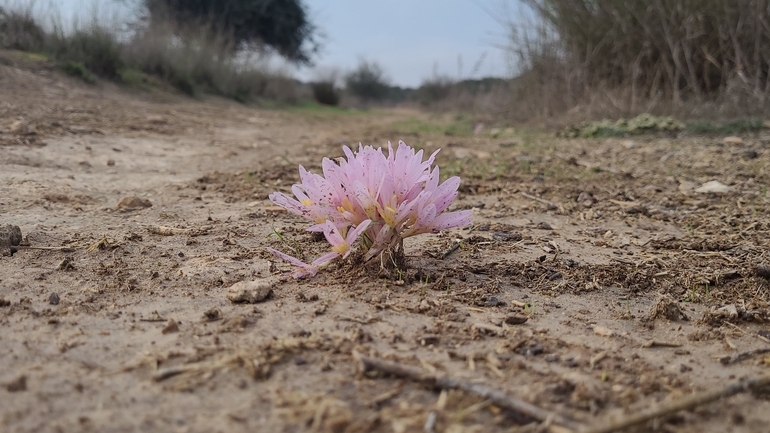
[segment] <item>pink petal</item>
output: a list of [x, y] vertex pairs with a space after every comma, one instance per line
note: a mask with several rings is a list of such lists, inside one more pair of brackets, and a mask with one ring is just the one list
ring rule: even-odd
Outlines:
[[307, 276], [312, 276], [316, 274], [319, 268], [314, 264], [312, 265], [305, 263], [298, 259], [294, 257], [277, 250], [268, 247], [266, 250], [278, 257], [298, 267], [300, 269], [297, 269], [292, 273], [294, 278], [297, 279]]
[[339, 257], [339, 254], [333, 251], [332, 251], [314, 260], [312, 263], [313, 266], [320, 266], [329, 262], [338, 257]]
[[344, 238], [342, 236], [339, 229], [330, 221], [326, 221], [323, 232], [328, 242], [334, 247], [341, 244], [345, 242]]
[[455, 176], [447, 180], [437, 187], [434, 193], [435, 205], [438, 213], [443, 212], [452, 202], [456, 198], [458, 189], [461, 181], [460, 178]]
[[436, 217], [430, 225], [430, 231], [437, 232], [447, 229], [457, 227], [463, 227], [471, 224], [473, 220], [473, 210], [463, 210], [461, 211], [457, 211], [444, 213]]
[[298, 201], [281, 192], [276, 192], [269, 195], [269, 199], [275, 204], [288, 210], [289, 211], [298, 215], [307, 216], [307, 211], [303, 205]]
[[422, 228], [430, 226], [433, 222], [436, 217], [436, 207], [431, 203], [426, 206], [420, 211], [416, 222], [415, 223], [415, 227]]
[[346, 237], [346, 241], [348, 245], [352, 245], [361, 234], [370, 226], [371, 220], [365, 220], [353, 229], [348, 232]]

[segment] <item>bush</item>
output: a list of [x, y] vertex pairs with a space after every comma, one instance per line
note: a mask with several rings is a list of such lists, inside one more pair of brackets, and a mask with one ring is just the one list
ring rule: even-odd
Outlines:
[[335, 86], [334, 82], [326, 81], [312, 82], [311, 85], [314, 99], [320, 104], [332, 106], [337, 106], [340, 101], [340, 96]]
[[432, 78], [425, 80], [415, 92], [415, 99], [423, 106], [429, 106], [445, 100], [450, 97], [453, 92], [455, 82], [450, 77], [435, 75]]
[[[284, 103], [294, 99], [293, 81], [280, 78], [274, 78], [275, 74], [268, 71], [266, 66], [262, 66], [258, 58], [239, 57], [226, 38], [216, 33], [209, 27], [198, 27], [192, 26], [185, 29], [180, 29], [168, 24], [154, 25], [136, 33], [126, 48], [125, 56], [128, 63], [134, 67], [148, 74], [160, 77], [185, 94], [194, 95], [200, 91], [217, 94], [243, 102], [254, 100], [260, 97], [277, 97]], [[280, 81], [271, 84], [273, 80]]]
[[41, 26], [37, 23], [30, 9], [11, 11], [6, 11], [0, 7], [0, 44], [3, 48], [35, 52], [42, 50], [45, 39], [45, 32]]
[[350, 94], [359, 98], [366, 102], [381, 101], [388, 97], [390, 91], [390, 87], [382, 67], [378, 63], [361, 60], [357, 68], [345, 77], [346, 89]]
[[92, 84], [96, 83], [96, 77], [90, 72], [86, 68], [82, 63], [76, 62], [67, 62], [61, 65], [62, 71], [68, 75], [81, 79], [87, 83]]
[[137, 87], [150, 87], [153, 83], [147, 78], [156, 77], [188, 95], [194, 95], [201, 91], [220, 95], [243, 102], [266, 98], [288, 103], [296, 102], [298, 98], [297, 82], [279, 73], [271, 72], [261, 58], [233, 44], [230, 38], [216, 31], [213, 26], [188, 25], [182, 26], [170, 22], [164, 23], [157, 20], [135, 26], [130, 35], [120, 35], [118, 28], [103, 26], [95, 16], [90, 25], [66, 32], [60, 23], [47, 33], [39, 24], [30, 10], [7, 12], [0, 9], [0, 42], [13, 48], [27, 50], [41, 50], [55, 60], [62, 71], [90, 83], [96, 82], [96, 75]]

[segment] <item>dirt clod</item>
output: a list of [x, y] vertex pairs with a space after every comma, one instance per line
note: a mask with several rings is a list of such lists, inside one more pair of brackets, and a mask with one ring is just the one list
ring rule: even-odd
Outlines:
[[22, 375], [7, 384], [6, 383], [5, 387], [7, 391], [13, 393], [18, 392], [22, 392], [27, 390], [27, 375]]
[[148, 200], [133, 196], [125, 197], [120, 200], [117, 206], [117, 210], [127, 211], [131, 211], [144, 209], [152, 207], [152, 203]]
[[29, 131], [27, 123], [19, 120], [14, 122], [10, 125], [9, 130], [12, 134], [20, 136], [27, 135]]
[[257, 303], [265, 301], [269, 297], [272, 292], [274, 287], [281, 282], [281, 279], [276, 277], [249, 281], [241, 281], [231, 286], [227, 291], [227, 299], [234, 303]]
[[757, 276], [767, 279], [770, 279], [770, 265], [758, 265], [755, 272]]
[[525, 315], [519, 314], [512, 314], [514, 315], [509, 315], [504, 318], [503, 322], [509, 325], [518, 325], [526, 323], [529, 319], [529, 317]]
[[167, 323], [165, 327], [161, 330], [162, 334], [167, 334], [177, 332], [179, 331], [179, 327], [177, 322], [173, 319], [169, 318]]
[[56, 268], [56, 270], [61, 271], [70, 271], [75, 269], [73, 257], [69, 256], [66, 256], [65, 258], [60, 261]]
[[680, 307], [678, 302], [677, 302], [669, 296], [662, 296], [658, 301], [651, 309], [648, 316], [649, 321], [653, 321], [659, 318], [664, 318], [670, 321], [676, 322], [679, 321], [689, 321], [689, 318]]
[[594, 326], [593, 329], [594, 334], [605, 337], [610, 337], [614, 335], [615, 333], [614, 331], [606, 327], [602, 326]]
[[22, 240], [22, 234], [21, 229], [17, 226], [8, 224], [0, 226], [0, 249], [3, 252], [10, 252], [13, 247], [19, 246]]
[[223, 317], [222, 312], [219, 308], [214, 307], [204, 312], [203, 317], [203, 321], [209, 321], [207, 322], [222, 320]]

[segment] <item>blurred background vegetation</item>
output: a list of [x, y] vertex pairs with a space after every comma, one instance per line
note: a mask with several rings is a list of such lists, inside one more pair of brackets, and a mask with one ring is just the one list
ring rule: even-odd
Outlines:
[[[503, 2], [519, 12], [499, 19], [507, 40], [502, 48], [511, 56], [511, 78], [460, 79], [434, 73], [415, 89], [393, 86], [385, 69], [374, 60], [362, 58], [352, 71], [326, 70], [310, 83], [302, 83], [264, 59], [275, 54], [296, 65], [311, 65], [317, 57], [323, 39], [303, 0], [144, 0], [138, 20], [130, 23], [111, 23], [97, 18], [76, 24], [62, 23], [55, 13], [42, 14], [34, 1], [16, 1], [0, 7], [0, 47], [42, 54], [67, 73], [94, 84], [101, 78], [144, 88], [163, 83], [191, 96], [209, 92], [246, 103], [268, 101], [290, 104], [313, 100], [322, 105], [357, 107], [384, 105], [410, 105], [430, 110], [479, 113], [510, 122], [578, 122], [586, 120], [632, 118], [642, 113], [686, 119], [730, 119], [765, 115], [770, 97], [770, 0], [524, 0]], [[473, 68], [478, 70], [483, 56]]]

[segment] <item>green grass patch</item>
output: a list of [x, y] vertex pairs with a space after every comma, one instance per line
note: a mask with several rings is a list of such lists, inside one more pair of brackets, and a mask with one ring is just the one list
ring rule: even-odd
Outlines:
[[314, 101], [309, 101], [296, 105], [292, 105], [286, 106], [286, 110], [314, 119], [324, 120], [336, 117], [366, 114], [370, 112], [369, 110], [350, 109], [337, 106], [324, 105]]
[[172, 92], [175, 88], [168, 81], [164, 81], [160, 77], [146, 73], [137, 69], [130, 68], [119, 70], [117, 79], [119, 83], [129, 88], [140, 90], [146, 92], [151, 92], [156, 90]]
[[758, 131], [764, 128], [763, 119], [754, 117], [747, 117], [724, 121], [716, 121], [697, 120], [686, 122], [686, 130], [691, 133], [695, 134], [712, 135], [731, 135]]
[[86, 68], [82, 63], [78, 62], [66, 62], [61, 65], [61, 70], [66, 74], [73, 77], [78, 78], [89, 84], [95, 84], [97, 80], [95, 75], [90, 72]]
[[620, 119], [616, 121], [612, 121], [607, 119], [596, 122], [584, 122], [575, 126], [570, 126], [561, 131], [558, 135], [570, 138], [595, 138], [618, 137], [643, 134], [644, 133], [667, 132], [674, 132], [684, 130], [687, 126], [671, 117], [659, 117], [644, 113], [632, 119]]
[[394, 132], [402, 134], [418, 135], [423, 134], [431, 135], [431, 134], [451, 136], [469, 136], [473, 134], [473, 126], [471, 121], [458, 115], [451, 123], [432, 123], [416, 118], [401, 121], [397, 121], [392, 124]]

